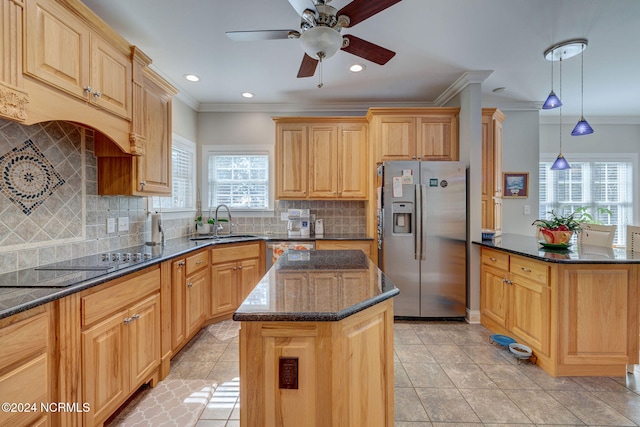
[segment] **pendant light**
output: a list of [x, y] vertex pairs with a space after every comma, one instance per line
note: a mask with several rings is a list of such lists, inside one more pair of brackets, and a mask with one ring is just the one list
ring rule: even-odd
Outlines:
[[[594, 130], [584, 118], [583, 111], [584, 87], [584, 75], [583, 71], [584, 67], [584, 54], [582, 54], [581, 59], [581, 115], [580, 119], [576, 125], [571, 133], [572, 136], [579, 136], [586, 135], [594, 133]], [[586, 48], [586, 43], [582, 49], [584, 52], [584, 48]]]
[[551, 90], [547, 98], [542, 107], [542, 109], [552, 109], [557, 108], [562, 106], [562, 102], [556, 95], [553, 89], [553, 80], [554, 76], [553, 69], [553, 61], [551, 61]]
[[[562, 108], [560, 105], [559, 116], [559, 130], [560, 128], [559, 137], [559, 142], [560, 144], [559, 149], [559, 153], [556, 159], [550, 169], [553, 170], [566, 170], [572, 168], [562, 154]], [[562, 57], [560, 57], [560, 96], [562, 96]]]

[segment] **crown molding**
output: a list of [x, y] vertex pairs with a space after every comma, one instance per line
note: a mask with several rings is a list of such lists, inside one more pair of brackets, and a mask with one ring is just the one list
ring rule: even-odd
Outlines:
[[176, 88], [179, 92], [173, 97], [175, 97], [184, 103], [197, 112], [198, 112], [200, 102], [187, 93], [187, 92], [182, 89], [181, 85], [176, 83], [160, 70], [152, 64], [150, 64], [149, 67], [151, 69], [155, 72], [166, 81]]
[[341, 112], [362, 115], [366, 113], [369, 108], [374, 107], [435, 107], [434, 103], [430, 102], [336, 102], [332, 103], [326, 103], [306, 104], [302, 103], [296, 104], [268, 103], [257, 104], [235, 103], [201, 103], [196, 112], [266, 112], [275, 114], [282, 113], [327, 113], [336, 114]]
[[479, 70], [477, 71], [469, 71], [465, 72], [452, 84], [434, 101], [434, 106], [444, 106], [470, 84], [482, 84], [493, 72], [493, 70]]

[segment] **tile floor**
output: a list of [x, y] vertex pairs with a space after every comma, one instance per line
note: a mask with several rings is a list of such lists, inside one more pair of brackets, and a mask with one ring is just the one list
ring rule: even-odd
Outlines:
[[[553, 378], [536, 366], [528, 363], [520, 364], [504, 349], [489, 342], [491, 332], [480, 325], [452, 322], [398, 322], [395, 326], [395, 427], [481, 426], [640, 426], [640, 375], [640, 370], [626, 377], [575, 377]], [[164, 380], [180, 381], [175, 389], [190, 383], [195, 394], [208, 390], [200, 409], [191, 414], [194, 421], [188, 424], [169, 419], [166, 408], [153, 410], [153, 403], [163, 403], [156, 397], [146, 409], [140, 402], [145, 400], [145, 394], [157, 389], [147, 389], [138, 394], [108, 426], [175, 426], [194, 425], [198, 427], [239, 427], [238, 390], [238, 325], [230, 320], [205, 328], [173, 359], [171, 374]], [[151, 415], [164, 412], [164, 422], [152, 421]]]

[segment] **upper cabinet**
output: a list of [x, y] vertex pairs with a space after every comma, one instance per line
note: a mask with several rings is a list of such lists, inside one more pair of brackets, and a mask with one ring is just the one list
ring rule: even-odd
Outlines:
[[459, 160], [458, 123], [459, 108], [371, 108], [367, 114], [371, 129], [372, 145], [377, 148], [376, 161], [399, 160]]
[[59, 4], [51, 0], [28, 0], [26, 4], [25, 35], [25, 73], [38, 79], [56, 88], [127, 119], [131, 118], [132, 64], [129, 56], [91, 31], [89, 27], [77, 17]]
[[502, 226], [502, 198], [503, 194], [502, 183], [502, 126], [505, 116], [499, 109], [482, 109], [482, 194], [481, 198], [482, 202], [482, 229], [488, 229], [495, 230], [497, 235], [500, 234]]
[[362, 200], [367, 199], [367, 166], [368, 162], [367, 137], [367, 124], [365, 118], [329, 118], [276, 118], [276, 199], [339, 199]]

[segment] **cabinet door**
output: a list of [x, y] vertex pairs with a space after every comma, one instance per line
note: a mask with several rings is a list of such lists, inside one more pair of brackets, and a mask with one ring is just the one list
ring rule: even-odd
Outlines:
[[458, 139], [457, 134], [458, 132], [457, 115], [429, 115], [429, 116], [417, 118], [417, 124], [418, 131], [417, 142], [418, 140], [417, 154], [418, 158], [424, 160], [434, 160], [457, 161], [459, 156], [458, 151]]
[[511, 300], [510, 304], [511, 308], [509, 316], [509, 329], [524, 340], [524, 341], [534, 349], [546, 355], [549, 355], [550, 313], [550, 288], [546, 285], [520, 278], [514, 275], [511, 288]]
[[82, 333], [82, 368], [84, 401], [90, 404], [91, 410], [84, 413], [84, 425], [95, 425], [104, 420], [123, 402], [129, 392], [129, 352], [125, 320], [129, 316], [126, 309], [115, 314]]
[[368, 174], [367, 127], [363, 124], [354, 124], [352, 125], [344, 124], [339, 126], [338, 141], [338, 196], [343, 199], [366, 199], [368, 188]]
[[191, 276], [187, 277], [186, 282], [186, 321], [187, 335], [190, 336], [200, 329], [207, 315], [207, 290], [209, 286], [209, 273], [206, 269], [201, 271]]
[[480, 309], [481, 313], [481, 317], [486, 317], [500, 326], [507, 328], [508, 303], [509, 305], [508, 294], [509, 289], [507, 282], [508, 273], [506, 271], [482, 265], [481, 270], [481, 305]]
[[280, 124], [276, 126], [276, 199], [286, 199], [307, 198], [308, 171], [308, 129], [306, 125], [290, 124]]
[[171, 95], [164, 90], [151, 74], [145, 72], [143, 100], [143, 106], [145, 121], [146, 147], [144, 155], [137, 156], [136, 163], [136, 174], [137, 178], [133, 184], [138, 195], [155, 194], [171, 194]]
[[90, 96], [91, 100], [101, 107], [127, 119], [131, 119], [132, 75], [132, 64], [131, 59], [97, 36], [91, 35], [91, 75], [90, 82], [94, 93], [99, 92], [99, 96]]
[[172, 262], [171, 268], [172, 270], [171, 295], [171, 346], [173, 351], [183, 343], [187, 336], [186, 322], [185, 317], [186, 315], [185, 310], [186, 284], [185, 275], [186, 263], [185, 258]]
[[78, 97], [86, 98], [84, 88], [90, 85], [89, 78], [89, 64], [90, 34], [88, 28], [70, 12], [52, 0], [28, 0], [25, 6], [26, 19], [24, 28], [25, 34], [25, 73], [37, 78], [59, 89]]
[[211, 302], [210, 314], [213, 316], [228, 313], [234, 311], [237, 307], [237, 299], [238, 291], [236, 288], [236, 279], [237, 263], [224, 263], [211, 266]]
[[338, 173], [337, 130], [337, 126], [327, 125], [311, 125], [309, 128], [309, 192], [308, 196], [311, 198], [334, 198], [338, 197]]
[[380, 146], [381, 160], [397, 160], [416, 159], [416, 125], [414, 117], [392, 116], [390, 117], [380, 117], [378, 123], [378, 129], [380, 140]]
[[240, 295], [238, 300], [238, 304], [241, 304], [248, 295], [249, 295], [261, 278], [260, 276], [259, 259], [251, 259], [242, 261], [238, 265], [238, 276]]
[[130, 390], [134, 389], [141, 385], [147, 378], [150, 373], [159, 365], [160, 361], [160, 297], [158, 293], [149, 297], [132, 307], [129, 311], [129, 316], [132, 320], [128, 325], [130, 368]]

